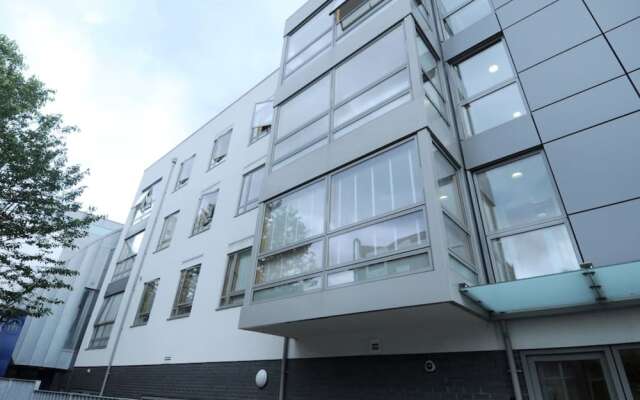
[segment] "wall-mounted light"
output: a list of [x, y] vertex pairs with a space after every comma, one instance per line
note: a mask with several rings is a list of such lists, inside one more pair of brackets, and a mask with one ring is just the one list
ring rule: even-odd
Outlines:
[[255, 379], [255, 383], [258, 388], [262, 389], [267, 386], [268, 380], [268, 374], [266, 370], [264, 369], [260, 369], [256, 374]]

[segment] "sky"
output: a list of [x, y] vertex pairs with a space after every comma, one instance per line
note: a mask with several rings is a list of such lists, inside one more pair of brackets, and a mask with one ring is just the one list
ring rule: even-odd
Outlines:
[[56, 99], [46, 110], [64, 115], [65, 123], [81, 129], [68, 138], [69, 160], [91, 170], [84, 182], [87, 187], [81, 200], [84, 207], [93, 206], [98, 212], [117, 222], [125, 222], [144, 169], [278, 67], [280, 61], [284, 21], [306, 0], [0, 0], [0, 32], [15, 40], [25, 57], [29, 70], [56, 92]]

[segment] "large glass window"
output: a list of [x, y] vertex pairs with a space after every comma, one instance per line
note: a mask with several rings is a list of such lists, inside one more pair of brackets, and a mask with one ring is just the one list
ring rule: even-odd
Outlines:
[[225, 159], [228, 152], [231, 136], [232, 134], [232, 130], [230, 130], [225, 133], [214, 140], [214, 143], [209, 168], [212, 168], [221, 163]]
[[461, 62], [456, 67], [458, 78], [458, 95], [464, 116], [464, 123], [467, 135], [477, 134], [507, 122], [525, 115], [527, 111], [515, 78], [515, 74], [510, 62], [509, 56], [504, 42], [501, 41]]
[[340, 286], [355, 283], [387, 278], [395, 275], [399, 275], [423, 270], [431, 265], [428, 255], [423, 253], [399, 259], [395, 259], [344, 270], [329, 274], [327, 280], [329, 287]]
[[123, 246], [112, 276], [112, 281], [128, 278], [132, 269], [136, 257], [140, 249], [144, 236], [144, 230], [131, 236], [124, 241]]
[[477, 187], [485, 231], [489, 240], [497, 279], [510, 280], [577, 269], [579, 265], [570, 235], [565, 225], [565, 219], [545, 159], [541, 153], [481, 172], [476, 177]]
[[144, 284], [143, 292], [138, 307], [134, 321], [134, 325], [144, 325], [148, 322], [159, 283], [159, 278]]
[[458, 0], [440, 0], [446, 15], [444, 19], [444, 31], [447, 38], [457, 34], [493, 12], [491, 5], [489, 0], [468, 0], [464, 1]]
[[243, 304], [246, 289], [250, 281], [250, 277], [252, 272], [252, 249], [248, 248], [235, 252], [228, 255], [228, 262], [224, 285], [220, 303], [220, 307], [234, 306]]
[[215, 191], [203, 194], [200, 199], [197, 212], [192, 231], [192, 235], [196, 235], [209, 229], [215, 212], [215, 209], [219, 191]]
[[273, 115], [273, 101], [264, 101], [266, 102], [259, 103], [255, 105], [252, 126], [252, 131], [250, 141], [252, 143], [264, 137], [270, 133], [272, 129]]
[[157, 250], [161, 250], [169, 247], [174, 233], [178, 218], [179, 212], [177, 211], [165, 217], [159, 240], [158, 241]]
[[420, 180], [419, 163], [416, 146], [412, 141], [392, 149], [335, 175], [332, 179], [331, 196], [331, 217], [330, 228], [334, 229], [356, 223], [419, 203], [423, 200], [423, 186]]
[[94, 323], [94, 330], [89, 344], [89, 348], [102, 348], [106, 347], [114, 324], [123, 295], [123, 293], [119, 293], [112, 296], [104, 298], [102, 306]]
[[260, 191], [262, 186], [263, 178], [264, 180], [265, 169], [264, 165], [251, 171], [243, 176], [240, 199], [237, 213], [240, 214], [256, 208], [258, 204]]
[[[424, 196], [416, 142], [411, 140], [328, 176], [317, 182], [267, 203], [265, 211], [261, 247], [256, 269], [253, 294], [253, 300], [266, 300], [321, 289], [323, 284], [322, 274], [331, 269], [353, 266], [354, 276], [373, 276], [375, 269], [384, 268], [386, 276], [431, 268], [428, 259], [427, 223], [423, 208]], [[379, 267], [366, 269], [365, 261], [370, 261]], [[353, 284], [367, 279], [353, 278]], [[329, 232], [325, 232], [325, 224], [328, 224]], [[332, 195], [327, 199], [327, 188]], [[324, 209], [328, 199], [329, 210]]]
[[189, 158], [181, 163], [180, 169], [176, 182], [175, 191], [186, 185], [189, 181], [195, 158], [195, 154]]
[[323, 180], [295, 192], [280, 199], [267, 203], [261, 245], [262, 252], [275, 250], [320, 234], [324, 231], [324, 218], [326, 185]]
[[438, 186], [440, 203], [445, 211], [461, 222], [465, 221], [460, 193], [460, 188], [458, 180], [458, 173], [457, 168], [453, 166], [451, 162], [436, 148], [434, 152], [434, 167]]
[[200, 265], [198, 265], [181, 271], [178, 288], [171, 313], [171, 317], [175, 317], [188, 316], [191, 311], [196, 289], [200, 269]]

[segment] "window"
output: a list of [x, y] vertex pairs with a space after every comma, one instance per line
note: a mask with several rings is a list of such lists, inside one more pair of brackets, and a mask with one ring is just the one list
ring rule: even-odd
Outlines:
[[209, 229], [215, 212], [215, 209], [219, 191], [214, 191], [202, 195], [200, 199], [197, 212], [192, 231], [192, 235], [196, 235]]
[[444, 11], [444, 31], [447, 38], [457, 34], [493, 12], [493, 10], [488, 0], [440, 0], [441, 6]]
[[418, 57], [422, 72], [422, 83], [426, 96], [433, 105], [445, 119], [445, 110], [444, 106], [445, 100], [443, 88], [438, 69], [438, 59], [428, 42], [420, 32], [417, 32], [417, 39]]
[[237, 213], [241, 214], [257, 207], [259, 200], [259, 196], [265, 172], [265, 168], [263, 164], [262, 166], [249, 172], [243, 176], [241, 191], [240, 196], [240, 200]]
[[252, 143], [264, 137], [270, 133], [272, 129], [273, 113], [273, 101], [267, 101], [256, 104], [254, 110], [250, 143]]
[[190, 314], [195, 294], [200, 269], [200, 265], [198, 265], [181, 271], [178, 288], [171, 313], [171, 317], [187, 316]]
[[343, 31], [366, 14], [373, 8], [383, 0], [347, 0], [335, 10], [335, 15], [336, 21], [341, 27]]
[[459, 80], [459, 85], [458, 95], [464, 116], [464, 123], [467, 135], [477, 134], [527, 114], [527, 109], [524, 104], [504, 42], [501, 41], [484, 50], [468, 59], [459, 63], [456, 68]]
[[63, 348], [69, 350], [74, 350], [78, 348], [85, 328], [92, 311], [94, 300], [97, 294], [97, 291], [93, 289], [85, 288], [83, 295], [78, 307], [76, 315], [66, 337]]
[[214, 143], [209, 168], [213, 168], [219, 164], [225, 159], [228, 152], [232, 131], [233, 130], [228, 130], [228, 131], [214, 140]]
[[165, 218], [160, 236], [157, 247], [157, 251], [164, 249], [169, 247], [174, 233], [177, 222], [179, 211], [176, 211]]
[[304, 90], [289, 100], [280, 107], [277, 137], [281, 139], [307, 125], [310, 121], [315, 120], [320, 116], [327, 113], [329, 109], [330, 91], [330, 81], [329, 77], [324, 77]]
[[148, 218], [151, 212], [152, 207], [153, 203], [153, 194], [154, 188], [156, 185], [155, 183], [145, 189], [144, 189], [136, 201], [134, 207], [134, 211], [133, 224], [139, 223]]
[[[373, 277], [377, 270], [381, 277], [430, 269], [426, 216], [423, 208], [424, 196], [416, 142], [409, 140], [306, 186], [267, 203], [263, 221], [260, 252], [257, 262], [252, 300], [267, 300], [322, 289], [323, 275], [332, 276], [336, 269], [344, 270], [348, 268], [355, 276], [352, 283], [364, 281], [363, 275]], [[343, 272], [337, 279], [346, 284], [344, 276], [351, 273]], [[328, 199], [329, 210], [324, 209]], [[331, 195], [327, 198], [327, 187]], [[325, 223], [329, 230], [325, 232]]]
[[328, 275], [328, 287], [341, 286], [354, 283], [386, 278], [391, 276], [404, 274], [423, 270], [430, 265], [429, 257], [424, 253], [417, 255], [376, 263], [332, 273]]
[[183, 187], [188, 183], [193, 166], [195, 158], [195, 154], [189, 158], [181, 163], [180, 169], [176, 183], [175, 190], [177, 190]]
[[490, 243], [490, 249], [498, 280], [511, 280], [578, 269], [578, 261], [571, 238], [565, 224], [565, 218], [547, 166], [542, 154], [538, 153], [479, 173], [476, 177], [478, 194], [485, 232]]
[[440, 202], [445, 212], [462, 222], [465, 221], [460, 192], [460, 188], [458, 180], [458, 169], [446, 158], [436, 146], [434, 153], [434, 165], [439, 193]]
[[252, 268], [252, 249], [248, 248], [228, 255], [228, 263], [223, 290], [220, 303], [220, 307], [242, 305], [244, 300], [245, 290], [251, 278]]
[[144, 231], [141, 231], [130, 237], [125, 240], [117, 263], [116, 264], [112, 277], [112, 281], [128, 278], [144, 237]]
[[155, 296], [159, 283], [159, 278], [154, 280], [146, 283], [144, 285], [142, 296], [135, 316], [134, 325], [144, 325], [148, 322], [152, 308]]
[[102, 306], [94, 323], [94, 330], [89, 344], [89, 348], [102, 348], [106, 347], [114, 324], [123, 295], [123, 292], [109, 297], [104, 298]]
[[[433, 31], [433, 23], [430, 5], [430, 0], [413, 0], [413, 3], [418, 12], [426, 23], [429, 30]], [[428, 3], [425, 5], [425, 1]]]
[[617, 356], [619, 356], [629, 388], [629, 391], [634, 399], [640, 399], [640, 347], [631, 347], [619, 348]]

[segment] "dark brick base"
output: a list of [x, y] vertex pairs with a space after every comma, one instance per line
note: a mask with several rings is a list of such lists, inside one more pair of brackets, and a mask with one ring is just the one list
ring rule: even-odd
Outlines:
[[[286, 400], [361, 400], [419, 399], [424, 400], [512, 400], [513, 394], [505, 353], [500, 351], [418, 355], [372, 356], [329, 358], [301, 359], [289, 360], [286, 393]], [[114, 367], [107, 386], [106, 395], [137, 399], [143, 396], [190, 400], [218, 399], [278, 399], [280, 368], [280, 360], [264, 361], [189, 364], [172, 364], [148, 366], [124, 366]], [[87, 368], [74, 368], [69, 380], [69, 390], [98, 391], [106, 368], [92, 368], [87, 373]], [[256, 372], [263, 368], [269, 372], [269, 383], [264, 390], [257, 389], [254, 382]], [[437, 370], [431, 373], [425, 372], [424, 365], [425, 360], [434, 360]]]

